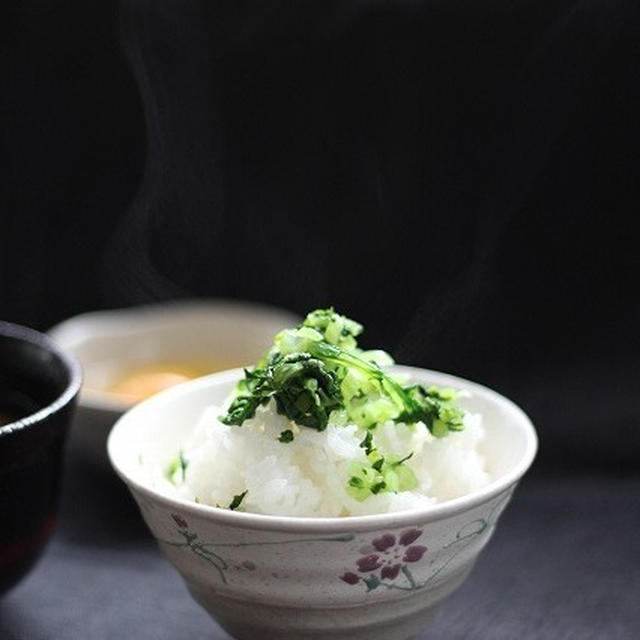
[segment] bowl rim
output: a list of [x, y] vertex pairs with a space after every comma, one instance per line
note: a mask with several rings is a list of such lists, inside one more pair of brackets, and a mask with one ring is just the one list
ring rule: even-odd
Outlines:
[[183, 298], [129, 306], [89, 311], [72, 316], [56, 324], [47, 330], [47, 335], [58, 343], [65, 346], [87, 338], [86, 332], [80, 333], [80, 338], [71, 339], [71, 333], [77, 331], [74, 325], [81, 326], [92, 325], [98, 329], [91, 337], [100, 336], [107, 334], [119, 333], [123, 330], [128, 333], [132, 331], [130, 322], [133, 317], [135, 323], [146, 329], [150, 320], [159, 325], [174, 325], [176, 321], [195, 314], [218, 314], [223, 311], [235, 314], [260, 313], [261, 317], [271, 319], [284, 316], [290, 322], [301, 317], [291, 310], [259, 302], [229, 298]]
[[514, 416], [525, 436], [526, 442], [524, 452], [517, 464], [507, 473], [475, 491], [457, 498], [411, 510], [356, 516], [329, 517], [281, 516], [227, 510], [163, 494], [139, 482], [128, 474], [119, 466], [116, 442], [128, 422], [136, 419], [137, 415], [156, 404], [160, 406], [176, 397], [187, 395], [194, 390], [239, 379], [243, 369], [233, 369], [219, 372], [174, 386], [140, 403], [125, 413], [111, 429], [107, 443], [108, 457], [113, 468], [134, 494], [138, 492], [150, 499], [176, 510], [177, 514], [188, 514], [213, 521], [221, 525], [261, 531], [278, 531], [290, 533], [335, 533], [348, 531], [368, 531], [385, 528], [391, 529], [414, 525], [418, 522], [425, 524], [457, 515], [487, 502], [503, 493], [516, 484], [532, 464], [538, 449], [538, 438], [531, 420], [521, 408], [505, 396], [481, 384], [449, 374], [428, 369], [396, 364], [393, 369], [399, 373], [413, 374], [417, 373], [438, 379], [437, 384], [445, 384], [478, 392], [496, 403]]
[[[186, 319], [199, 315], [216, 316], [223, 313], [237, 317], [252, 314], [261, 319], [274, 323], [281, 317], [284, 324], [297, 324], [302, 318], [292, 310], [264, 303], [230, 298], [194, 298], [190, 297], [130, 306], [89, 311], [72, 316], [60, 322], [48, 329], [47, 335], [65, 349], [71, 349], [89, 339], [94, 340], [147, 330], [149, 321], [160, 327], [180, 326]], [[115, 419], [137, 404], [137, 400], [127, 400], [107, 390], [83, 386], [80, 391], [78, 405], [83, 408], [111, 413]], [[126, 365], [126, 352], [123, 361]]]
[[34, 329], [21, 325], [0, 320], [0, 336], [35, 345], [55, 355], [62, 363], [69, 375], [68, 383], [59, 396], [50, 403], [33, 413], [13, 422], [0, 426], [0, 437], [22, 431], [35, 424], [40, 423], [63, 409], [72, 402], [79, 392], [82, 382], [82, 370], [78, 361], [54, 342], [49, 336]]

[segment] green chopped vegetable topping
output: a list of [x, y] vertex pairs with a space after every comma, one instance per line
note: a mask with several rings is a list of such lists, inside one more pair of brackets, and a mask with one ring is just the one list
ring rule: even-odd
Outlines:
[[373, 436], [371, 431], [367, 431], [366, 435], [364, 439], [360, 444], [361, 447], [364, 448], [367, 455], [372, 452], [373, 448], [372, 444]]
[[382, 491], [389, 491], [393, 492], [414, 490], [417, 486], [417, 479], [412, 469], [404, 463], [413, 456], [413, 452], [400, 459], [382, 456], [369, 437], [370, 431], [360, 446], [365, 449], [366, 457], [366, 462], [351, 462], [348, 468], [349, 478], [347, 485], [347, 491], [355, 499], [361, 501], [371, 494], [376, 494]]
[[291, 430], [285, 430], [280, 433], [280, 434], [278, 438], [279, 441], [283, 443], [288, 443], [293, 441], [294, 437], [293, 431]]
[[178, 455], [171, 463], [168, 468], [167, 475], [170, 481], [176, 486], [182, 484], [185, 480], [185, 476], [188, 463], [183, 454], [182, 450], [180, 450]]
[[321, 431], [325, 429], [331, 412], [341, 407], [342, 403], [338, 375], [321, 360], [305, 352], [285, 354], [276, 353], [270, 359], [270, 363], [265, 368], [247, 372], [244, 388], [232, 403], [227, 414], [221, 418], [223, 422], [230, 425], [240, 425], [247, 419], [253, 417], [258, 406], [265, 404], [272, 398], [276, 401], [278, 413], [285, 415], [300, 425], [310, 427]]
[[[255, 415], [258, 408], [273, 400], [277, 411], [299, 425], [321, 431], [325, 430], [329, 421], [337, 425], [356, 424], [367, 432], [361, 443], [367, 462], [354, 462], [348, 475], [347, 490], [358, 501], [382, 491], [408, 491], [418, 486], [412, 469], [405, 464], [413, 454], [398, 460], [388, 459], [377, 450], [373, 441], [373, 432], [378, 424], [390, 421], [412, 425], [421, 421], [434, 436], [439, 438], [464, 428], [464, 412], [456, 403], [458, 394], [453, 390], [415, 384], [405, 386], [381, 368], [394, 362], [384, 350], [364, 351], [358, 347], [357, 338], [363, 331], [363, 326], [329, 308], [312, 311], [298, 327], [281, 331], [275, 338], [273, 346], [253, 369], [245, 370], [245, 377], [238, 385], [236, 395], [225, 415], [220, 418], [225, 424], [240, 426]], [[278, 440], [284, 443], [292, 442], [294, 435], [290, 429], [281, 433]]]
[[228, 506], [227, 508], [230, 510], [237, 510], [240, 506], [241, 504], [248, 492], [246, 489], [245, 491], [240, 494], [234, 496], [233, 500], [231, 502]]

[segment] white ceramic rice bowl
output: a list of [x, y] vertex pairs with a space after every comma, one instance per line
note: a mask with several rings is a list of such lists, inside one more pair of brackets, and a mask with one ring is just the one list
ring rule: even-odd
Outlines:
[[533, 460], [537, 447], [536, 433], [528, 417], [508, 399], [480, 385], [441, 373], [406, 367], [394, 368], [417, 381], [467, 390], [472, 395], [463, 402], [468, 409], [482, 414], [487, 436], [481, 447], [493, 480], [479, 491], [446, 502], [410, 511], [342, 518], [279, 517], [219, 509], [164, 495], [149, 486], [147, 465], [167, 466], [208, 404], [222, 404], [241, 375], [240, 369], [219, 373], [174, 387], [134, 407], [117, 422], [109, 436], [108, 449], [113, 467], [129, 487], [146, 522], [167, 558], [181, 574], [193, 596], [234, 638], [252, 640], [258, 638], [285, 640], [303, 639], [402, 640], [418, 633], [427, 625], [439, 603], [465, 580], [518, 482]]

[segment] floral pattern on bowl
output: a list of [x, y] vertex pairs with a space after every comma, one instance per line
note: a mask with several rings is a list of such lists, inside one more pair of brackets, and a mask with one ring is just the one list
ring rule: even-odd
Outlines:
[[356, 602], [376, 595], [386, 599], [385, 593], [401, 596], [436, 585], [449, 575], [466, 567], [488, 540], [498, 518], [512, 495], [510, 489], [467, 516], [457, 518], [453, 536], [448, 526], [444, 529], [437, 523], [364, 534], [353, 532], [313, 536], [252, 536], [242, 539], [193, 520], [189, 515], [157, 508], [144, 498], [137, 497], [140, 508], [161, 547], [175, 564], [184, 565], [187, 561], [183, 554], [193, 559], [191, 573], [214, 577], [221, 590], [246, 588], [247, 573], [256, 573], [264, 587], [273, 593], [277, 593], [296, 571], [297, 566], [308, 562], [309, 557], [313, 558], [311, 565], [301, 576], [320, 571], [323, 567], [328, 571], [335, 570], [331, 591], [343, 602]]
[[[365, 554], [356, 560], [357, 571], [347, 571], [340, 577], [344, 582], [353, 586], [364, 583], [369, 591], [373, 590], [380, 586], [406, 590], [414, 590], [417, 586], [408, 564], [419, 562], [427, 551], [427, 546], [412, 544], [424, 534], [422, 529], [413, 528], [404, 531], [398, 537], [391, 533], [386, 533], [372, 540], [371, 545], [363, 547], [361, 551]], [[410, 586], [404, 587], [394, 582], [402, 572]]]

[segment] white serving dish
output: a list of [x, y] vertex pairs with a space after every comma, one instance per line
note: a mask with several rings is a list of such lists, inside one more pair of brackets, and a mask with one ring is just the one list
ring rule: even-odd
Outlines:
[[135, 403], [105, 390], [115, 376], [132, 368], [160, 362], [200, 361], [208, 357], [222, 361], [228, 367], [244, 366], [255, 362], [271, 344], [275, 334], [282, 329], [297, 324], [301, 318], [288, 311], [255, 303], [214, 299], [210, 300], [192, 300], [87, 313], [73, 317], [52, 328], [49, 333], [55, 342], [78, 359], [84, 369], [84, 381], [71, 434], [71, 446], [83, 457], [106, 466], [106, 440], [108, 432], [115, 421]]

